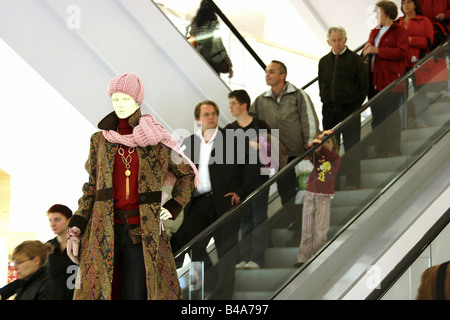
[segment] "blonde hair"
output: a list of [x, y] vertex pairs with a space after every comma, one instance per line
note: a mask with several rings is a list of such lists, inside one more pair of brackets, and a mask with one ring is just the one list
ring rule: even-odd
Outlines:
[[29, 259], [33, 258], [37, 256], [40, 258], [40, 267], [46, 264], [48, 260], [49, 254], [52, 252], [53, 248], [50, 244], [44, 243], [38, 240], [27, 240], [18, 245], [13, 251], [12, 256], [13, 261], [16, 255], [21, 254], [25, 254]]

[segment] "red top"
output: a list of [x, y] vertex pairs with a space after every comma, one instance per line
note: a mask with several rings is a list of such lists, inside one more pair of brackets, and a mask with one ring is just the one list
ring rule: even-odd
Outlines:
[[[423, 16], [428, 17], [431, 21], [432, 22], [437, 22], [436, 15], [440, 13], [444, 13], [445, 15], [445, 20], [450, 20], [450, 0], [421, 0], [421, 2], [420, 0]], [[447, 31], [449, 28], [449, 23], [447, 26]]]
[[[113, 179], [114, 208], [120, 210], [130, 210], [139, 209], [138, 175], [139, 171], [139, 157], [135, 148], [134, 151], [131, 155], [132, 160], [130, 166], [131, 175], [129, 177], [129, 199], [126, 199], [126, 178], [125, 171], [127, 170], [120, 154], [117, 151], [114, 162]], [[131, 134], [133, 129], [128, 122], [129, 119], [119, 119], [118, 132], [123, 135]], [[138, 214], [137, 216], [128, 218], [129, 224], [140, 224], [140, 217]], [[129, 147], [122, 145], [123, 150], [125, 159], [129, 153]], [[122, 223], [116, 218], [113, 220], [117, 223]]]
[[[373, 76], [373, 84], [376, 91], [380, 91], [404, 74], [406, 59], [408, 54], [409, 46], [408, 36], [406, 31], [402, 26], [397, 23], [393, 23], [381, 38], [378, 47], [379, 53], [375, 56]], [[375, 46], [375, 39], [380, 30], [379, 28], [376, 28], [371, 31], [369, 38], [369, 42]], [[371, 70], [372, 59], [369, 57], [369, 75]]]
[[325, 147], [321, 147], [319, 151], [314, 152], [310, 157], [310, 159], [314, 166], [308, 181], [308, 185], [306, 191], [318, 194], [334, 195], [334, 186], [336, 178], [341, 162], [341, 158], [336, 154]]
[[409, 43], [410, 45], [409, 52], [406, 59], [406, 67], [412, 67], [417, 62], [411, 62], [413, 56], [419, 59], [421, 50], [425, 50], [426, 55], [430, 52], [427, 39], [432, 43], [434, 38], [434, 34], [433, 27], [430, 20], [426, 17], [418, 15], [416, 17], [412, 18], [406, 23], [404, 17], [400, 17], [397, 22], [407, 30]]

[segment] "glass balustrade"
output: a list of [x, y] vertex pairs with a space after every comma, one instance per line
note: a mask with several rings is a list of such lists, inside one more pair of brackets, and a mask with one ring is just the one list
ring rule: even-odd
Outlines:
[[[312, 147], [302, 156], [280, 169], [250, 195], [242, 203], [219, 218], [175, 255], [185, 298], [206, 299], [270, 299], [288, 281], [301, 272], [306, 265], [321, 255], [321, 251], [331, 243], [387, 188], [444, 134], [450, 129], [450, 117], [448, 87], [448, 43], [418, 63], [415, 67], [368, 102], [359, 110], [336, 127], [331, 135], [322, 138], [322, 143]], [[330, 152], [326, 147], [339, 136], [344, 142], [339, 151]], [[360, 139], [346, 149], [345, 138], [359, 131], [358, 126], [361, 130]], [[239, 264], [243, 262], [258, 261], [258, 267], [254, 264]], [[314, 221], [313, 217], [322, 217], [321, 221]], [[363, 119], [361, 114], [373, 114]], [[294, 178], [296, 185], [289, 184]], [[332, 197], [322, 195], [332, 193]]]
[[[301, 272], [306, 265], [312, 261], [380, 195], [440, 137], [448, 131], [450, 114], [448, 107], [448, 43], [419, 63], [401, 78], [369, 101], [358, 111], [335, 128], [333, 134], [324, 138], [322, 144], [312, 147], [301, 157], [294, 160], [283, 168], [272, 168], [271, 174], [260, 176], [262, 184], [242, 203], [218, 219], [181, 250], [175, 253], [184, 299], [198, 300], [207, 299], [269, 299], [291, 279]], [[317, 65], [319, 58], [296, 50], [288, 50], [249, 35], [242, 35], [234, 27], [230, 27], [219, 17], [220, 29], [215, 32], [216, 37], [220, 37], [233, 63], [233, 77], [229, 79], [228, 74], [218, 74], [231, 89], [245, 89], [253, 99], [268, 89], [264, 79], [264, 63], [255, 52], [270, 52], [269, 56], [285, 61], [293, 60], [305, 67], [304, 72], [311, 80], [317, 76]], [[197, 11], [201, 1], [173, 1], [167, 0], [158, 2], [161, 9], [187, 40], [191, 22]], [[298, 87], [303, 86], [315, 105], [319, 116], [321, 103], [317, 81], [301, 83], [293, 76], [289, 79]], [[323, 219], [315, 222], [309, 214], [312, 205], [327, 208], [323, 214], [315, 214]], [[338, 150], [333, 154], [325, 150], [331, 141], [340, 141]], [[332, 192], [332, 197], [322, 195]], [[330, 189], [333, 180], [335, 190]]]
[[[252, 100], [269, 89], [265, 81], [265, 65], [272, 60], [281, 60], [288, 66], [288, 80], [297, 87], [302, 87], [317, 76], [318, 62], [320, 58], [319, 54], [304, 52], [298, 48], [289, 47], [286, 43], [278, 43], [267, 40], [264, 36], [242, 31], [239, 24], [235, 26], [233, 21], [228, 20], [228, 15], [233, 5], [223, 7], [217, 8], [220, 14], [216, 14], [219, 22], [219, 29], [214, 32], [215, 36], [220, 38], [228, 55], [231, 59], [233, 66], [233, 75], [231, 79], [228, 74], [222, 73], [218, 75], [231, 90], [243, 89], [248, 92]], [[201, 1], [197, 0], [176, 1], [172, 0], [161, 0], [156, 2], [161, 10], [185, 38], [189, 37], [192, 20], [196, 14]], [[307, 90], [316, 108], [321, 106], [318, 87], [314, 85]], [[257, 22], [252, 21], [252, 29], [266, 30], [264, 25], [253, 25]], [[323, 51], [324, 55], [328, 52], [328, 48]], [[320, 115], [320, 109], [316, 111]], [[228, 21], [223, 21], [222, 17]]]

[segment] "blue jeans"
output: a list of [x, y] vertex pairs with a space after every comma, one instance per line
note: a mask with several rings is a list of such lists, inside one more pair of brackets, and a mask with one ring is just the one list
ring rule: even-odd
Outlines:
[[[143, 253], [143, 248], [142, 243], [136, 244], [136, 245], [132, 243], [128, 233], [128, 225], [115, 223], [114, 228], [114, 268], [120, 268], [121, 272], [121, 285], [121, 300], [147, 300], [146, 281], [146, 274]], [[141, 225], [130, 225], [131, 228], [136, 227]]]
[[[263, 265], [265, 261], [264, 256], [268, 241], [268, 227], [267, 218], [268, 204], [269, 188], [260, 193], [251, 203], [251, 211], [241, 217], [241, 230], [242, 238], [240, 245], [241, 260], [248, 262], [249, 261], [253, 261], [257, 263], [261, 266]], [[260, 174], [257, 187], [258, 187], [268, 180], [269, 176]]]

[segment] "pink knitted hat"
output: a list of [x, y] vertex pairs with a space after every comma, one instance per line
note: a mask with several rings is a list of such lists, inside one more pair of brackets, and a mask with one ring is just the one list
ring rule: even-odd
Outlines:
[[131, 73], [126, 73], [122, 74], [119, 74], [112, 79], [109, 83], [107, 92], [109, 97], [110, 97], [112, 93], [122, 93], [127, 94], [133, 98], [140, 106], [143, 101], [144, 97], [144, 87], [141, 80], [137, 74]]

